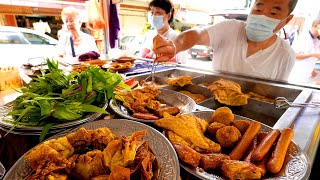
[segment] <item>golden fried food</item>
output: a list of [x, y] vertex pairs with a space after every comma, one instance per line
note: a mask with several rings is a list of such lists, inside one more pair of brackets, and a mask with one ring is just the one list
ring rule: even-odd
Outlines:
[[255, 99], [261, 101], [263, 101], [273, 103], [274, 101], [274, 99], [269, 98], [258, 94], [253, 92], [250, 92], [247, 94], [250, 98]]
[[89, 130], [88, 132], [91, 134], [92, 142], [94, 149], [97, 149], [102, 151], [107, 147], [108, 143], [115, 139], [116, 139], [116, 135], [115, 135], [107, 128], [99, 128], [95, 130]]
[[207, 129], [207, 131], [211, 138], [212, 137], [216, 137], [216, 134], [217, 130], [218, 130], [226, 126], [227, 125], [218, 122], [214, 122], [212, 123], [211, 123]]
[[234, 114], [232, 113], [231, 109], [230, 109], [227, 107], [221, 107], [217, 109], [213, 112], [213, 113], [211, 117], [212, 118], [212, 122], [218, 122], [224, 124], [228, 126], [230, 125], [234, 118]]
[[232, 106], [237, 106], [246, 105], [248, 102], [248, 95], [246, 95], [241, 92], [241, 88], [240, 85], [232, 81], [221, 79], [219, 80], [214, 82], [210, 85], [208, 87], [211, 92], [213, 92], [215, 99], [217, 99], [220, 103]]
[[114, 166], [114, 170], [111, 173], [108, 179], [109, 180], [130, 180], [130, 170], [129, 168], [125, 168], [120, 166]]
[[74, 154], [74, 149], [66, 137], [61, 137], [61, 138], [49, 140], [44, 142], [44, 144], [45, 144], [52, 148], [58, 152], [59, 152], [59, 154], [65, 158], [68, 158]]
[[190, 76], [180, 76], [178, 77], [172, 78], [168, 78], [167, 80], [167, 84], [172, 85], [177, 85], [181, 87], [182, 87], [188, 84], [192, 84], [191, 79], [192, 81], [192, 77]]
[[68, 176], [65, 174], [51, 173], [48, 175], [47, 174], [46, 180], [68, 180]]
[[222, 162], [222, 160], [230, 160], [230, 157], [227, 155], [220, 153], [214, 153], [212, 154], [203, 154], [200, 160], [200, 167], [207, 171], [211, 171], [220, 170]]
[[[179, 114], [176, 116], [165, 116], [164, 118], [160, 119], [155, 122], [156, 125], [165, 129], [168, 130], [172, 131], [189, 143], [192, 144], [192, 147], [197, 147], [201, 149], [205, 150], [209, 152], [220, 152], [221, 148], [220, 145], [212, 141], [204, 136], [204, 131], [207, 129], [204, 127], [208, 127], [208, 123], [204, 120], [202, 120], [202, 121], [198, 118], [191, 114]], [[200, 120], [203, 124], [206, 123], [206, 125], [202, 125], [199, 122]]]
[[70, 176], [78, 179], [89, 180], [94, 177], [101, 175], [107, 174], [107, 169], [104, 167], [103, 162], [103, 153], [99, 150], [94, 150], [81, 155], [77, 154], [76, 154], [69, 158], [69, 161], [73, 163], [66, 170], [67, 172]]
[[251, 122], [248, 120], [235, 120], [232, 122], [232, 126], [236, 127], [240, 132], [242, 135], [243, 135], [250, 125]]
[[127, 93], [122, 92], [118, 92], [115, 97], [119, 100], [123, 102], [123, 105], [129, 108], [132, 112], [137, 113], [149, 113], [148, 109], [156, 110], [160, 108], [161, 103], [158, 101], [154, 100], [155, 98], [161, 92], [154, 86], [144, 86], [146, 87], [140, 89], [136, 89]]
[[227, 126], [222, 128], [218, 130], [217, 130], [216, 134], [216, 138], [220, 145], [225, 148], [231, 148], [235, 146], [237, 142], [241, 139], [241, 134], [239, 130], [233, 126]]
[[258, 168], [254, 165], [250, 163], [242, 161], [232, 160], [224, 160], [223, 159], [221, 168], [223, 176], [227, 177], [232, 180], [238, 179], [239, 180], [255, 179], [259, 179], [261, 178], [261, 174]]
[[76, 132], [66, 135], [66, 137], [74, 149], [75, 153], [84, 152], [86, 148], [87, 147], [91, 144], [92, 140], [91, 137], [91, 135], [86, 129], [82, 128], [81, 128], [76, 131]]
[[207, 98], [203, 95], [199, 94], [195, 94], [185, 90], [183, 90], [179, 91], [179, 92], [188, 96], [191, 98], [198, 104], [206, 99]]
[[198, 166], [200, 162], [201, 156], [201, 154], [189, 147], [185, 145], [176, 143], [173, 143], [173, 145], [177, 153], [179, 158], [184, 162], [190, 165], [194, 168]]

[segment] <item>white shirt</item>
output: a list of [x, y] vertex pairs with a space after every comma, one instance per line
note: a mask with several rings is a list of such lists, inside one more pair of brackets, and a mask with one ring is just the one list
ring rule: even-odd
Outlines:
[[[79, 32], [79, 33], [81, 40], [81, 45], [80, 43], [78, 47], [74, 46], [74, 49], [76, 57], [80, 56], [81, 55], [90, 51], [95, 51], [99, 53], [99, 52], [94, 39], [92, 36], [82, 32]], [[70, 39], [71, 34], [69, 33], [62, 33], [60, 39], [59, 38], [58, 49], [58, 54], [63, 56], [68, 59], [68, 58], [72, 57], [72, 53]], [[75, 58], [70, 58], [73, 59]]]
[[226, 72], [248, 76], [274, 80], [282, 80], [286, 81], [293, 67], [295, 60], [295, 54], [289, 44], [279, 37], [277, 39], [274, 44], [267, 48], [259, 51], [246, 58], [248, 45], [245, 30], [245, 22], [234, 20], [229, 20], [205, 28], [208, 32], [210, 40], [210, 45], [214, 50], [214, 59], [213, 57], [214, 69], [217, 71]]
[[[295, 38], [292, 44], [292, 47], [297, 54], [299, 54], [320, 53], [320, 49], [319, 46], [320, 40], [312, 38], [312, 37], [309, 31], [303, 31], [299, 36]], [[308, 80], [311, 76], [312, 71], [314, 70], [317, 59], [316, 57], [308, 57], [310, 58], [302, 59], [297, 59], [295, 63], [294, 67], [290, 76], [290, 79], [292, 79], [292, 81], [296, 81], [307, 82]]]
[[[150, 51], [148, 54], [148, 56], [156, 58], [155, 57], [155, 55], [153, 51], [153, 38], [159, 33], [155, 30], [153, 30], [148, 32], [147, 32], [145, 36], [144, 43], [143, 41], [142, 48], [143, 48], [141, 52], [143, 52], [146, 48], [150, 50]], [[183, 51], [176, 54], [175, 58], [177, 63], [185, 64], [187, 61], [187, 51]], [[162, 36], [170, 40], [174, 40], [178, 35], [179, 33], [175, 31], [171, 28], [169, 28], [167, 32], [165, 32]]]

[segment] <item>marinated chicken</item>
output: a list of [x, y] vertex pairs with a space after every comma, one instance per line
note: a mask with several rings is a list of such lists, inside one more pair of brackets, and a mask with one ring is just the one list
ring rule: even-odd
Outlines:
[[217, 99], [220, 103], [232, 106], [240, 106], [248, 104], [248, 98], [249, 96], [242, 93], [240, 85], [232, 81], [221, 79], [219, 80], [214, 82], [210, 85], [208, 87], [211, 92], [213, 92], [215, 99]]
[[172, 78], [168, 78], [167, 80], [167, 84], [172, 85], [177, 85], [181, 87], [182, 87], [188, 84], [192, 84], [192, 77], [188, 76], [180, 76], [178, 77]]
[[223, 160], [222, 163], [221, 169], [224, 176], [229, 178], [229, 179], [233, 180], [237, 179], [238, 180], [257, 179], [260, 179], [261, 177], [261, 173], [257, 167], [253, 164], [247, 162], [234, 160]]

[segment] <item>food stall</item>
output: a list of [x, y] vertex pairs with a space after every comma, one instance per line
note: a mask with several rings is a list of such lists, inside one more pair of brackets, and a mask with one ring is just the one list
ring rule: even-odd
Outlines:
[[[282, 82], [278, 82], [221, 73], [198, 69], [177, 64], [166, 64], [157, 66], [154, 75], [154, 84], [158, 85], [163, 92], [160, 96], [162, 100], [174, 105], [183, 109], [181, 113], [191, 112], [207, 119], [209, 115], [203, 112], [210, 112], [226, 105], [219, 102], [208, 88], [208, 84], [219, 81], [220, 79], [229, 80], [240, 85], [242, 92], [247, 93], [252, 92], [259, 95], [250, 97], [247, 104], [240, 106], [227, 106], [235, 114], [236, 118], [255, 120], [261, 123], [266, 130], [275, 129], [293, 128], [294, 134], [292, 139], [295, 144], [293, 151], [288, 154], [292, 157], [286, 167], [286, 172], [282, 173], [282, 178], [286, 177], [288, 178], [296, 176], [302, 179], [307, 178], [311, 171], [311, 168], [314, 162], [319, 143], [319, 113], [318, 102], [320, 102], [320, 91], [315, 88], [290, 84]], [[22, 170], [21, 163], [24, 154], [39, 143], [39, 129], [33, 129], [33, 131], [19, 130], [14, 130], [9, 134], [5, 136], [6, 131], [10, 130], [5, 126], [5, 122], [1, 121], [1, 129], [0, 149], [1, 155], [0, 159], [9, 174], [8, 178], [16, 177], [12, 173], [17, 172], [21, 173], [18, 179], [25, 176]], [[151, 131], [156, 130], [155, 134], [158, 138], [158, 132], [162, 133], [162, 129], [157, 126], [150, 120], [142, 120], [139, 117], [135, 118], [131, 115], [123, 107], [109, 103], [107, 110], [111, 114], [106, 116], [99, 115], [69, 126], [60, 127], [69, 131], [74, 131], [80, 127], [86, 127], [86, 122], [93, 121], [96, 123], [93, 127], [110, 127], [104, 123], [111, 121], [116, 124], [122, 124], [116, 119], [127, 119], [146, 124], [141, 126], [153, 127]], [[148, 79], [150, 75], [152, 63], [141, 60], [136, 60], [135, 65], [124, 70], [113, 69], [126, 76], [126, 79], [135, 78], [136, 81], [143, 81]], [[173, 176], [185, 178], [197, 177], [201, 179], [209, 179], [213, 177], [209, 174], [204, 174], [202, 169], [192, 170], [181, 165], [180, 169], [176, 169], [174, 174], [169, 173], [174, 180]], [[1, 106], [0, 113], [2, 118], [7, 111], [7, 104], [21, 94], [11, 90], [0, 91], [0, 98]], [[185, 76], [191, 77], [192, 83], [182, 87], [174, 85], [167, 85], [168, 79]], [[187, 91], [193, 94], [202, 94], [205, 98], [196, 103], [187, 99], [180, 92]], [[163, 155], [170, 162], [170, 158], [177, 161], [177, 155], [170, 150], [170, 154]], [[151, 149], [162, 152], [164, 150], [151, 143]], [[163, 142], [165, 147], [170, 148], [167, 143], [162, 141], [163, 136], [159, 136], [158, 143]], [[60, 129], [53, 129], [49, 136], [60, 133]], [[277, 103], [270, 101], [278, 97], [283, 97], [287, 99], [278, 99]], [[166, 164], [167, 167], [176, 168], [175, 164]], [[145, 137], [151, 141], [156, 140], [151, 137]], [[101, 118], [105, 122], [96, 121]], [[129, 124], [133, 121], [123, 121]], [[21, 162], [15, 166], [16, 161]], [[270, 100], [269, 101], [262, 98], [263, 97]], [[133, 130], [128, 130], [131, 134]], [[131, 125], [125, 125], [126, 128]]]

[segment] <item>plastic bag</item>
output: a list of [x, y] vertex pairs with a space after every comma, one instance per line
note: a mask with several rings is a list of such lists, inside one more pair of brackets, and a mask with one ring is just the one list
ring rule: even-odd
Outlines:
[[100, 3], [99, 4], [98, 0], [89, 0], [88, 9], [88, 28], [93, 29], [91, 30], [96, 30], [105, 28], [106, 24], [103, 17], [102, 10]]

